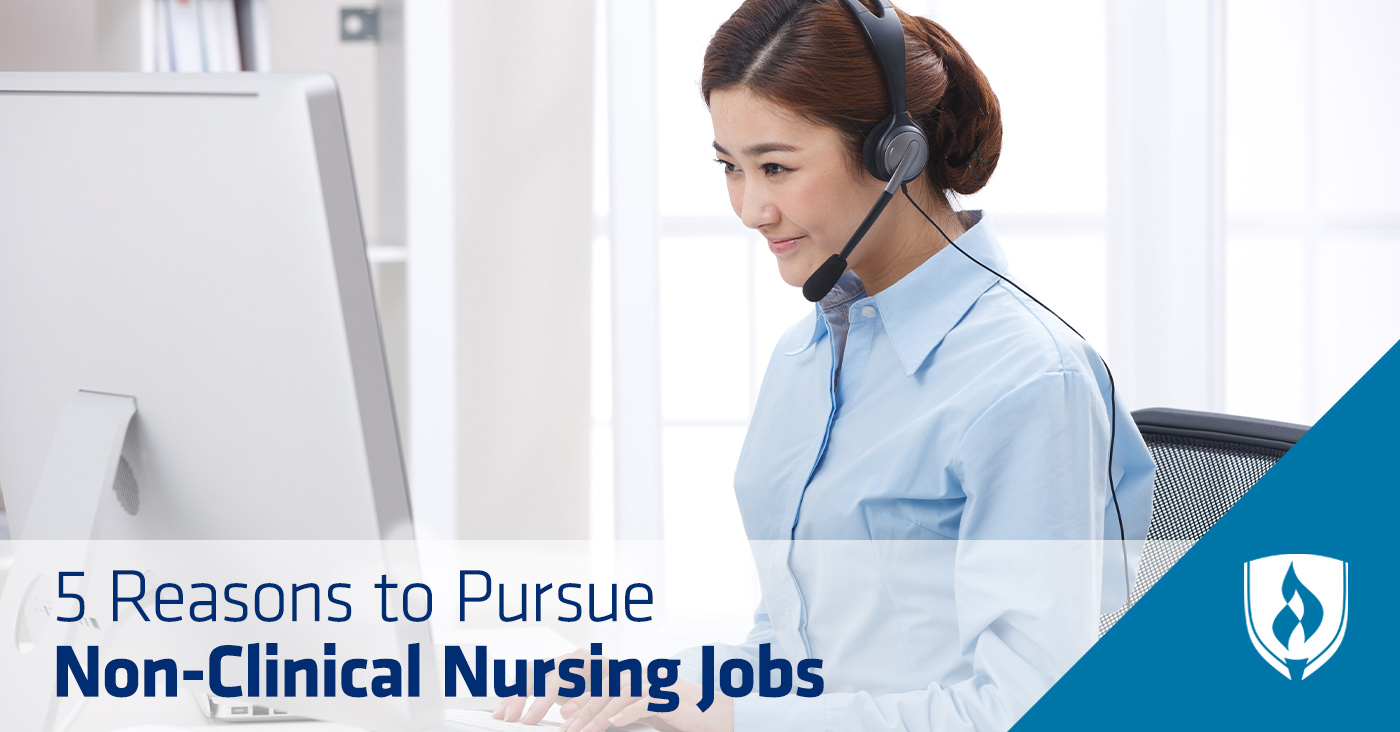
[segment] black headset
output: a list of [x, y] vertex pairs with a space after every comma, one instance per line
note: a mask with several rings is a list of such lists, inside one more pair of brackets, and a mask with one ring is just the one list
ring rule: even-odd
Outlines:
[[[929, 147], [924, 130], [908, 115], [906, 103], [905, 50], [903, 26], [890, 0], [878, 0], [877, 13], [873, 13], [859, 0], [843, 0], [844, 4], [852, 11], [870, 42], [887, 84], [892, 114], [880, 122], [868, 133], [863, 146], [863, 160], [867, 171], [877, 178], [888, 182], [879, 199], [840, 253], [833, 255], [816, 270], [803, 285], [804, 296], [810, 301], [818, 302], [828, 294], [847, 267], [847, 258], [892, 198], [896, 188], [900, 188], [911, 203], [939, 232], [952, 247], [993, 275], [1004, 281], [1041, 306], [1087, 343], [1087, 339], [1054, 311], [1007, 277], [988, 266], [959, 247], [910, 196], [906, 184], [918, 177], [927, 163]], [[1131, 599], [1125, 532], [1113, 479], [1113, 453], [1116, 435], [1116, 386], [1107, 364], [1100, 356], [1110, 381], [1110, 440], [1108, 456], [1108, 481], [1120, 531], [1125, 583], [1125, 603]]]
[[863, 147], [863, 159], [866, 169], [879, 180], [889, 181], [879, 199], [840, 253], [833, 255], [809, 277], [802, 287], [808, 301], [817, 302], [827, 295], [847, 268], [847, 258], [892, 198], [896, 189], [915, 179], [923, 170], [928, 159], [929, 147], [925, 132], [907, 113], [906, 102], [904, 30], [890, 0], [879, 0], [878, 15], [869, 11], [859, 0], [842, 0], [855, 15], [871, 44], [886, 79], [892, 114], [876, 125], [866, 137]]
[[904, 33], [900, 22], [889, 0], [881, 0], [879, 15], [873, 14], [858, 0], [843, 0], [855, 14], [875, 50], [878, 62], [884, 72], [892, 111], [891, 115], [877, 124], [867, 136], [863, 148], [864, 165], [878, 180], [887, 181], [892, 178], [907, 151], [913, 158], [900, 185], [914, 180], [922, 172], [928, 157], [928, 144], [924, 131], [908, 114], [906, 100]]

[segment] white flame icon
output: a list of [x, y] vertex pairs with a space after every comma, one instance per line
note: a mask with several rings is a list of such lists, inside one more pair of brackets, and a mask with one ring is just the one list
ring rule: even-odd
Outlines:
[[1348, 564], [1342, 561], [1317, 555], [1274, 555], [1245, 563], [1245, 604], [1246, 624], [1252, 643], [1261, 656], [1283, 675], [1294, 680], [1305, 679], [1330, 659], [1340, 645], [1345, 633], [1347, 612]]

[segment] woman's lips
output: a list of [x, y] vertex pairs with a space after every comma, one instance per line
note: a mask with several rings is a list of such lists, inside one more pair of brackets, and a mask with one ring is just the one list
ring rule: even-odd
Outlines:
[[769, 240], [769, 249], [776, 255], [784, 254], [795, 248], [799, 240], [804, 237], [799, 236], [793, 238], [777, 240]]

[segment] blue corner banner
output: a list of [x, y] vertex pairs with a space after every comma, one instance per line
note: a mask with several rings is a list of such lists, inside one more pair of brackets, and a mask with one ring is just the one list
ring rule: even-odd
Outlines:
[[[1350, 729], [1396, 728], [1395, 688], [1400, 675], [1400, 633], [1395, 622], [1400, 611], [1400, 543], [1395, 525], [1400, 518], [1400, 347], [1398, 343], [1306, 434], [1012, 729], [1017, 730]], [[1256, 598], [1251, 624], [1248, 598]], [[1304, 574], [1303, 561], [1317, 563]], [[1289, 647], [1302, 659], [1286, 658]], [[1325, 580], [1328, 566], [1338, 568]]]

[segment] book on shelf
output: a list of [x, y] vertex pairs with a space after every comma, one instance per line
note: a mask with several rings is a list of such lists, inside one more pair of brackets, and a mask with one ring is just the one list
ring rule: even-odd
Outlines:
[[270, 71], [270, 38], [268, 30], [268, 0], [103, 0], [98, 4], [99, 54], [105, 68], [116, 70], [134, 70], [168, 72], [215, 72]]
[[241, 59], [245, 71], [271, 71], [269, 25], [267, 0], [234, 0], [235, 12]]

